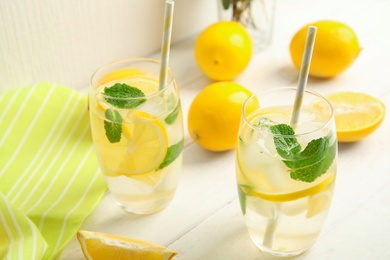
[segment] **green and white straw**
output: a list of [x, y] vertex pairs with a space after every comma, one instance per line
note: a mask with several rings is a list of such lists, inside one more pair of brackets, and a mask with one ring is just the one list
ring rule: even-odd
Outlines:
[[[297, 125], [299, 120], [299, 116], [307, 83], [307, 82], [314, 45], [316, 34], [317, 27], [309, 26], [305, 45], [304, 54], [302, 61], [302, 65], [300, 70], [298, 82], [298, 86], [295, 98], [290, 124], [293, 128]], [[278, 204], [276, 208], [276, 214], [273, 218], [268, 220], [263, 240], [263, 244], [271, 249], [273, 245], [273, 241], [279, 218], [279, 212], [283, 206], [283, 204]]]
[[309, 26], [307, 34], [303, 58], [298, 80], [298, 87], [295, 98], [291, 119], [290, 124], [293, 129], [298, 124], [300, 112], [307, 83], [310, 66], [315, 40], [316, 35], [317, 27], [313, 26]]
[[162, 43], [161, 52], [160, 78], [159, 81], [159, 88], [162, 89], [165, 87], [167, 78], [167, 73], [169, 61], [170, 45], [171, 41], [172, 27], [173, 15], [174, 5], [174, 1], [172, 0], [167, 0], [165, 6], [164, 24], [163, 31]]

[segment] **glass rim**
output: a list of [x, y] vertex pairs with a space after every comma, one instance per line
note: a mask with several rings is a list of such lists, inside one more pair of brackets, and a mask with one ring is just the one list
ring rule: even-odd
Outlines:
[[[108, 68], [122, 63], [131, 62], [148, 62], [153, 63], [157, 65], [161, 65], [161, 61], [151, 58], [134, 57], [136, 58], [127, 58], [114, 61], [106, 64], [102, 66], [95, 70], [90, 79], [90, 86], [96, 94], [100, 94], [102, 97], [106, 97], [110, 99], [117, 100], [137, 100], [141, 99], [150, 98], [157, 96], [164, 92], [172, 86], [174, 86], [175, 79], [172, 70], [168, 65], [167, 70], [167, 82], [162, 89], [158, 88], [158, 90], [154, 92], [143, 95], [145, 96], [135, 97], [114, 97], [110, 96], [98, 91], [98, 87], [95, 87], [94, 81], [97, 74], [103, 70]], [[119, 69], [129, 68], [133, 68], [131, 67], [123, 67]], [[160, 80], [157, 76], [157, 82]]]
[[[273, 136], [278, 137], [286, 137], [288, 138], [293, 137], [297, 137], [309, 135], [327, 128], [332, 122], [334, 117], [334, 110], [332, 104], [322, 95], [316, 92], [309, 90], [306, 89], [305, 92], [314, 96], [315, 96], [321, 100], [322, 100], [328, 105], [330, 113], [329, 119], [325, 122], [319, 127], [313, 130], [307, 131], [300, 133], [292, 135], [275, 134], [271, 133]], [[242, 107], [242, 117], [247, 125], [256, 132], [260, 130], [257, 128], [252, 124], [248, 121], [248, 117], [245, 114], [245, 109], [249, 101], [261, 96], [262, 95], [267, 94], [273, 92], [278, 92], [282, 91], [291, 90], [297, 91], [297, 87], [289, 86], [284, 87], [270, 88], [265, 90], [252, 93], [252, 94], [244, 103]], [[259, 109], [261, 109], [261, 104], [259, 104]], [[294, 100], [292, 100], [291, 104], [293, 104]]]

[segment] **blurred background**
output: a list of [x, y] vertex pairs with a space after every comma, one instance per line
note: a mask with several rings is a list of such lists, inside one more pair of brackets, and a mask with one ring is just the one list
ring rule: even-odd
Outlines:
[[[0, 90], [24, 86], [43, 81], [48, 81], [68, 86], [76, 89], [87, 84], [92, 73], [100, 66], [112, 61], [129, 57], [137, 57], [144, 56], [160, 50], [165, 0], [159, 0], [54, 0], [0, 0]], [[173, 27], [172, 44], [196, 33], [212, 22], [217, 20], [217, 2], [213, 0], [176, 0]]]
[[[0, 90], [4, 90], [33, 84], [42, 81], [47, 81], [78, 89], [86, 86], [92, 73], [103, 64], [123, 58], [145, 56], [155, 53], [160, 50], [165, 0], [55, 0], [0, 0]], [[276, 2], [276, 10], [273, 39], [269, 49], [259, 55], [271, 54], [277, 59], [282, 59], [285, 64], [291, 65], [288, 50], [290, 40], [296, 31], [307, 23], [322, 19], [334, 19], [345, 23], [354, 29], [358, 36], [363, 50], [369, 45], [371, 53], [369, 57], [362, 52], [355, 67], [361, 64], [382, 64], [390, 57], [384, 57], [382, 50], [390, 45], [390, 37], [381, 37], [381, 41], [377, 41], [377, 34], [390, 34], [385, 30], [372, 30], [383, 27], [390, 10], [390, 0], [344, 0], [265, 0]], [[173, 23], [172, 42], [174, 44], [184, 39], [195, 36], [207, 26], [218, 20], [217, 0], [176, 0]], [[379, 73], [385, 73], [384, 67], [378, 65]]]

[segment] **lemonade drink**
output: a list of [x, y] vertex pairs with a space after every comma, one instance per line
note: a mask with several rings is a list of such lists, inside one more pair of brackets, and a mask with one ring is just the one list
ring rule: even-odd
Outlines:
[[93, 141], [101, 169], [105, 177], [109, 189], [119, 205], [129, 212], [140, 214], [148, 214], [156, 212], [166, 207], [174, 195], [178, 182], [182, 161], [183, 139], [183, 126], [182, 111], [177, 87], [170, 71], [167, 87], [159, 91], [158, 74], [158, 63], [151, 60], [128, 60], [107, 66], [111, 69], [103, 68], [94, 75], [89, 97], [90, 105], [90, 116]]
[[[244, 105], [244, 112], [238, 137], [236, 169], [239, 198], [246, 225], [252, 240], [261, 250], [275, 255], [286, 256], [302, 254], [312, 246], [320, 233], [329, 209], [335, 184], [336, 170], [337, 145], [332, 108], [326, 100], [314, 94], [305, 93], [305, 102], [301, 110], [299, 123], [293, 130], [289, 125], [292, 112], [295, 89], [289, 88], [276, 91], [272, 91], [250, 98]], [[260, 109], [253, 109], [253, 103], [260, 103]]]

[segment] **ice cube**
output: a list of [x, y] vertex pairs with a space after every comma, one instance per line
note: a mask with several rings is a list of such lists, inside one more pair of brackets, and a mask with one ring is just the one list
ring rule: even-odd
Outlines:
[[255, 140], [256, 144], [260, 147], [262, 153], [266, 154], [269, 156], [274, 158], [278, 156], [274, 143], [273, 136], [270, 130], [270, 126], [277, 124], [278, 123], [262, 116], [259, 120], [258, 124], [255, 126], [257, 131], [256, 142]]

